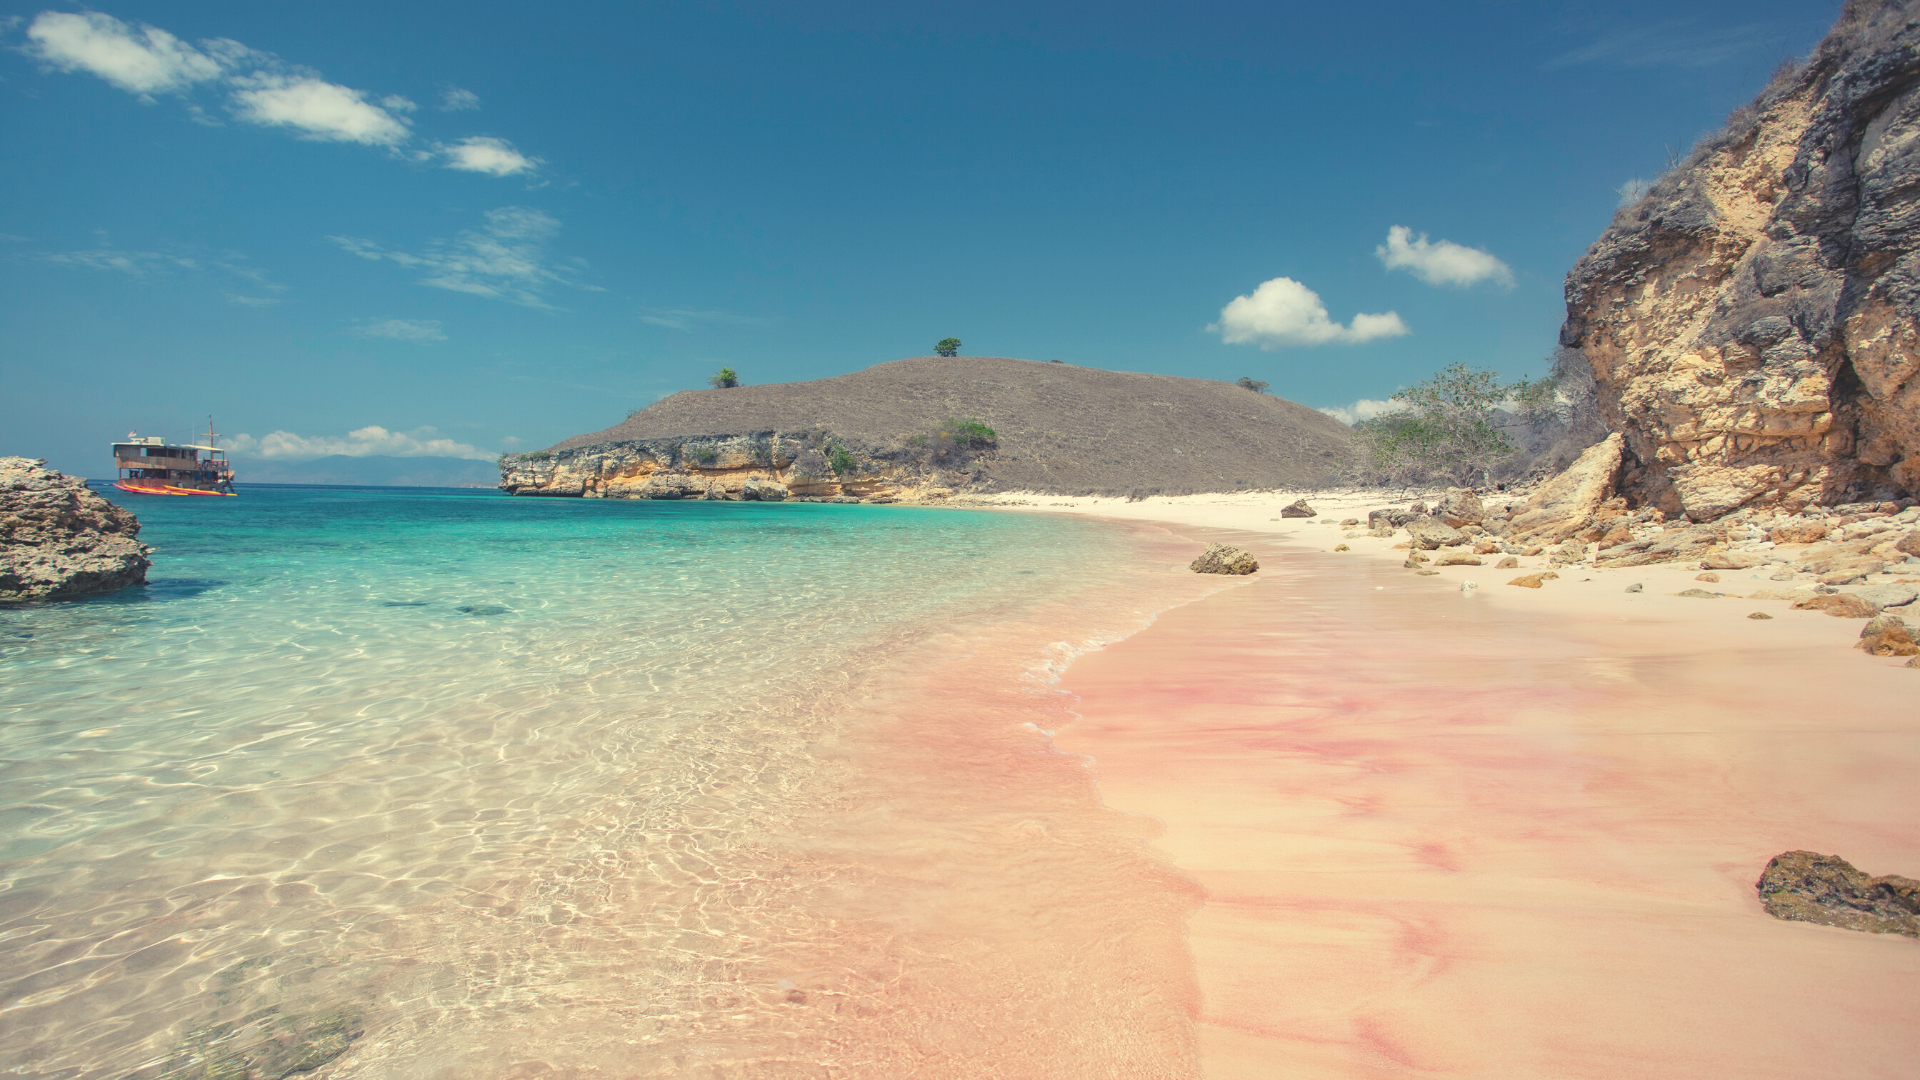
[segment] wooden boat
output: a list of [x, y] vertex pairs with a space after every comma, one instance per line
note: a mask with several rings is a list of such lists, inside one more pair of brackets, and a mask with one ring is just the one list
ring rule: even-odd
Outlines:
[[117, 476], [113, 486], [119, 490], [138, 494], [184, 496], [234, 496], [233, 483], [234, 473], [222, 450], [213, 444], [215, 437], [210, 421], [206, 444], [172, 444], [159, 437], [141, 437], [130, 431], [126, 441], [112, 444]]

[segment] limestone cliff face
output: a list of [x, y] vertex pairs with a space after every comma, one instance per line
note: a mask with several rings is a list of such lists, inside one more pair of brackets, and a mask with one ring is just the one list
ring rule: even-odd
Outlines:
[[738, 435], [622, 440], [503, 458], [501, 487], [510, 494], [559, 497], [781, 501], [791, 498], [850, 500], [940, 499], [970, 484], [992, 461], [991, 449], [913, 452], [878, 449], [818, 432], [792, 433], [764, 431]]
[[1562, 344], [1581, 349], [1593, 367], [1606, 420], [1625, 437], [1618, 488], [1630, 502], [1705, 521], [1742, 506], [1801, 506], [1920, 495], [1920, 251], [1915, 251], [1920, 202], [1920, 7], [1911, 0], [1848, 3], [1833, 31], [1800, 70], [1786, 73], [1638, 203], [1625, 209], [1569, 274]]

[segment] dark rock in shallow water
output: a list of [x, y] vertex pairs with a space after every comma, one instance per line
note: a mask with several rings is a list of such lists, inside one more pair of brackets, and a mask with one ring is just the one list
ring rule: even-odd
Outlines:
[[0, 601], [64, 600], [107, 593], [144, 583], [151, 549], [136, 540], [140, 526], [134, 515], [87, 488], [84, 481], [46, 468], [43, 460], [0, 456]]
[[1258, 570], [1259, 564], [1250, 553], [1238, 548], [1220, 544], [1212, 544], [1189, 565], [1194, 572], [1233, 575], [1248, 575]]
[[1765, 909], [1775, 917], [1876, 933], [1893, 933], [1920, 938], [1920, 881], [1895, 875], [1873, 878], [1839, 857], [1807, 851], [1790, 851], [1772, 858], [1755, 886]]
[[510, 609], [504, 605], [494, 604], [471, 604], [458, 606], [456, 610], [464, 614], [480, 617], [499, 615], [509, 613]]

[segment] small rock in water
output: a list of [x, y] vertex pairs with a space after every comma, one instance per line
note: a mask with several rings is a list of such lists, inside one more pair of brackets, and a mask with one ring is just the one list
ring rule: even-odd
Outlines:
[[1764, 612], [1753, 612], [1746, 617], [1751, 620], [1770, 620], [1774, 617]]
[[1311, 518], [1318, 515], [1303, 498], [1281, 510], [1281, 518]]
[[1628, 586], [1624, 591], [1628, 593], [1638, 593], [1644, 591], [1644, 585], [1641, 583], [1635, 583]]
[[1216, 543], [1211, 545], [1189, 565], [1193, 572], [1231, 575], [1248, 575], [1258, 570], [1259, 565], [1251, 554], [1241, 549]]
[[510, 609], [503, 605], [495, 604], [473, 604], [457, 606], [456, 610], [464, 614], [480, 617], [498, 615], [508, 613]]
[[1873, 878], [1839, 857], [1806, 851], [1788, 851], [1771, 859], [1755, 886], [1766, 912], [1778, 918], [1877, 933], [1892, 933], [1920, 938], [1920, 881], [1895, 875]]
[[1704, 582], [1717, 583], [1721, 580], [1717, 573], [1707, 572], [1696, 575], [1695, 580]]

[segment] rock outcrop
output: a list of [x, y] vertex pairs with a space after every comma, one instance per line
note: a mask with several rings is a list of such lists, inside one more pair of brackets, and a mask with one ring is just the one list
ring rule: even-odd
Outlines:
[[1215, 543], [1210, 545], [1190, 565], [1191, 570], [1198, 573], [1233, 575], [1249, 575], [1258, 570], [1259, 564], [1250, 553], [1232, 546]]
[[991, 449], [957, 448], [946, 454], [873, 448], [820, 431], [791, 433], [767, 431], [725, 436], [629, 440], [503, 457], [501, 487], [510, 494], [565, 497], [777, 502], [789, 499], [880, 502], [908, 498], [939, 499], [966, 485], [990, 455]]
[[1766, 912], [1780, 918], [1877, 933], [1891, 933], [1920, 937], [1920, 881], [1895, 875], [1873, 878], [1839, 857], [1807, 851], [1788, 851], [1771, 859], [1755, 886]]
[[66, 600], [105, 593], [144, 583], [151, 550], [136, 539], [140, 526], [134, 515], [87, 488], [84, 481], [46, 468], [43, 460], [0, 456], [0, 601]]
[[1562, 345], [1580, 349], [1592, 367], [1604, 418], [1622, 437], [1618, 491], [1632, 504], [1704, 522], [1740, 507], [1800, 507], [1920, 494], [1920, 140], [1920, 23], [1903, 0], [1853, 0], [1805, 65], [1788, 69], [1637, 203], [1625, 208], [1568, 275]]

